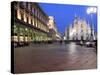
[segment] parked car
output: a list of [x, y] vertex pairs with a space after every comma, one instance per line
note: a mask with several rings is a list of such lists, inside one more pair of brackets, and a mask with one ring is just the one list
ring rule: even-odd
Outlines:
[[83, 40], [82, 42], [81, 40], [79, 44], [82, 46], [84, 45]]
[[94, 47], [95, 45], [95, 43], [93, 42], [87, 42], [86, 41], [85, 46], [90, 47]]

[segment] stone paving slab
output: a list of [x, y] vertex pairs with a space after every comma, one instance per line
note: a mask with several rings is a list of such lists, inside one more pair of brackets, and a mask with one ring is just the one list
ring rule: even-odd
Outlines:
[[92, 69], [96, 69], [97, 67], [97, 56], [95, 52], [94, 51], [95, 49], [90, 47], [90, 48], [82, 46], [76, 45], [72, 43], [72, 44], [61, 45], [59, 44], [55, 45], [57, 44], [45, 45], [34, 46], [30, 45], [32, 46], [23, 47], [15, 48], [14, 51], [14, 67], [15, 73], [21, 73], [38, 72], [43, 72], [54, 71], [73, 70]]

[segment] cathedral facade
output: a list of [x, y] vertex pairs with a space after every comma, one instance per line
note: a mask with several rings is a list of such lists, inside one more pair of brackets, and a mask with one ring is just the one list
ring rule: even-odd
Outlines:
[[85, 19], [81, 19], [77, 17], [75, 17], [75, 18], [72, 24], [71, 24], [66, 28], [65, 33], [66, 40], [92, 40], [90, 39], [94, 40], [95, 38], [94, 34], [94, 30], [92, 26], [88, 23], [87, 22]]

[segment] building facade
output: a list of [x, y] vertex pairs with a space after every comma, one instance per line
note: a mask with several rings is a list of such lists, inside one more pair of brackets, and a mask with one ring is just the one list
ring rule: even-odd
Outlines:
[[81, 19], [77, 17], [76, 16], [73, 22], [73, 24], [69, 25], [70, 26], [66, 28], [65, 33], [66, 40], [91, 40], [91, 34], [93, 35], [93, 39], [92, 40], [95, 40], [94, 31], [93, 27], [91, 30], [91, 27], [89, 23], [87, 23], [85, 19]]
[[49, 32], [49, 28], [47, 24], [48, 24], [48, 20], [49, 20], [48, 16], [43, 11], [37, 3], [27, 2], [18, 2], [14, 1], [16, 2], [12, 2], [12, 12], [13, 16], [12, 14], [13, 19], [13, 23], [12, 23], [13, 25], [11, 27], [11, 33], [12, 31], [11, 37], [11, 41], [18, 44], [21, 44], [39, 41], [46, 41], [51, 39], [52, 38], [48, 36]]
[[59, 33], [58, 32], [55, 21], [53, 16], [49, 16], [48, 26], [49, 28], [50, 35], [49, 36], [53, 38], [50, 40], [57, 41], [55, 40], [60, 40], [61, 38]]

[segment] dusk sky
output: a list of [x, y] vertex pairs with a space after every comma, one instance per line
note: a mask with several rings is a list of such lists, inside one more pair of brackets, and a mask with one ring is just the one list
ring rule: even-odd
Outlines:
[[[60, 34], [61, 32], [61, 35], [65, 35], [64, 34], [66, 27], [68, 27], [69, 24], [73, 24], [72, 23], [75, 17], [75, 14], [82, 19], [85, 19], [91, 23], [91, 19], [89, 13], [88, 15], [86, 11], [88, 7], [91, 7], [89, 6], [85, 6], [75, 5], [61, 4], [57, 4], [43, 3], [39, 3], [39, 4], [45, 13], [50, 16], [54, 16], [57, 28]], [[93, 14], [93, 21], [95, 30], [97, 33], [97, 21], [96, 23], [97, 19], [97, 14], [95, 14], [97, 13]]]

